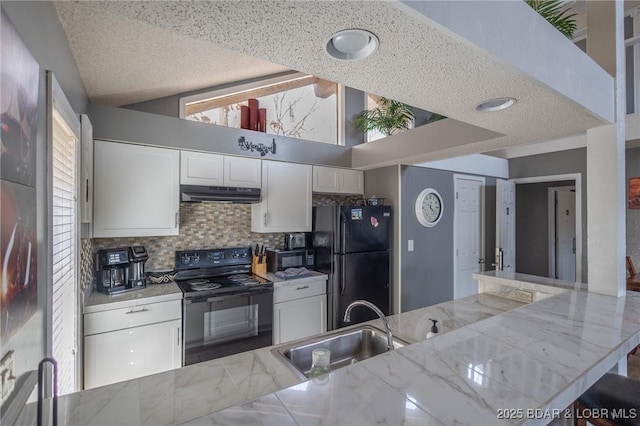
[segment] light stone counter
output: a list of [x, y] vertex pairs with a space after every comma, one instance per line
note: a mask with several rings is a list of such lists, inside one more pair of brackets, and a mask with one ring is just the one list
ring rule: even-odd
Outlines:
[[[420, 340], [413, 344], [332, 372], [322, 380], [302, 381], [270, 353], [269, 348], [202, 363], [168, 372], [68, 395], [60, 399], [59, 424], [105, 425], [161, 424], [325, 424], [329, 425], [406, 424], [467, 424], [471, 425], [518, 424], [546, 424], [551, 418], [527, 418], [527, 409], [563, 409], [622, 358], [629, 350], [640, 343], [640, 295], [617, 298], [584, 292], [567, 291], [535, 303], [524, 305], [490, 295], [482, 294], [391, 317], [392, 326], [398, 336]], [[443, 324], [442, 333], [431, 339], [421, 340], [430, 326], [429, 317], [437, 317]], [[498, 410], [509, 408], [522, 415], [521, 419], [497, 419]], [[35, 424], [35, 406], [27, 407], [19, 424]]]
[[524, 290], [533, 293], [533, 302], [555, 295], [563, 293], [570, 290], [583, 291], [587, 291], [587, 284], [519, 273], [504, 271], [489, 271], [473, 274], [473, 279], [478, 280], [478, 288], [480, 293], [486, 293], [496, 295], [502, 297], [518, 300], [517, 293], [518, 290]]
[[273, 273], [269, 272], [262, 274], [256, 274], [273, 282], [275, 288], [285, 287], [291, 285], [297, 285], [302, 284], [309, 281], [314, 281], [323, 278], [324, 280], [328, 280], [328, 276], [319, 272], [314, 271], [310, 271], [311, 275], [309, 276], [291, 279], [284, 279], [280, 278]]
[[182, 299], [183, 295], [181, 290], [175, 282], [171, 282], [164, 284], [149, 284], [146, 288], [133, 291], [127, 292], [112, 296], [104, 294], [94, 291], [88, 298], [83, 308], [83, 314], [99, 312], [115, 309], [134, 307], [144, 304], [161, 302], [165, 301]]

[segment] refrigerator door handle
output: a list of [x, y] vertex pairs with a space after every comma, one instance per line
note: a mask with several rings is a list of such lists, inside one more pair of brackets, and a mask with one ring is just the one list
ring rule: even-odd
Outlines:
[[346, 269], [344, 263], [344, 259], [341, 259], [340, 270], [341, 274], [340, 279], [340, 290], [341, 290], [340, 294], [342, 297], [345, 293], [346, 289]]
[[345, 253], [346, 248], [346, 240], [345, 242], [346, 236], [345, 237], [346, 231], [346, 221], [343, 214], [341, 212], [340, 218], [341, 230], [341, 234], [340, 245], [341, 243], [340, 249], [340, 253]]

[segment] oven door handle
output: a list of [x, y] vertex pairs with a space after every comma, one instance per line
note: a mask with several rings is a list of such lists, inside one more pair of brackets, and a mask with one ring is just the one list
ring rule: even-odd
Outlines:
[[207, 303], [218, 302], [240, 298], [253, 295], [265, 294], [274, 291], [270, 288], [268, 289], [262, 289], [250, 291], [244, 291], [237, 293], [217, 296], [205, 298], [193, 298], [185, 299], [186, 303], [192, 304], [197, 303]]

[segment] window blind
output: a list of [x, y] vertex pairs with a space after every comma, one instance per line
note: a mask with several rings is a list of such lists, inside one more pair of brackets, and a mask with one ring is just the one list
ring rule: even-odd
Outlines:
[[78, 212], [76, 196], [77, 175], [76, 170], [78, 137], [74, 134], [58, 110], [53, 107], [52, 170], [52, 204], [51, 208], [52, 222], [52, 275], [53, 279], [52, 296], [52, 346], [53, 356], [58, 364], [58, 386], [59, 396], [76, 391], [77, 315], [77, 251], [77, 224]]

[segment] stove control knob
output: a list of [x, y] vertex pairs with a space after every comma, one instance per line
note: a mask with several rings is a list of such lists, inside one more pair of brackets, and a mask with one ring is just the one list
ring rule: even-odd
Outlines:
[[240, 257], [239, 253], [234, 251], [232, 257], [233, 259], [237, 259], [240, 258]]
[[194, 263], [199, 263], [200, 258], [198, 254], [194, 254], [193, 259], [193, 263], [196, 264]]
[[246, 253], [248, 252], [243, 252], [241, 256], [242, 258], [246, 258], [248, 254]]

